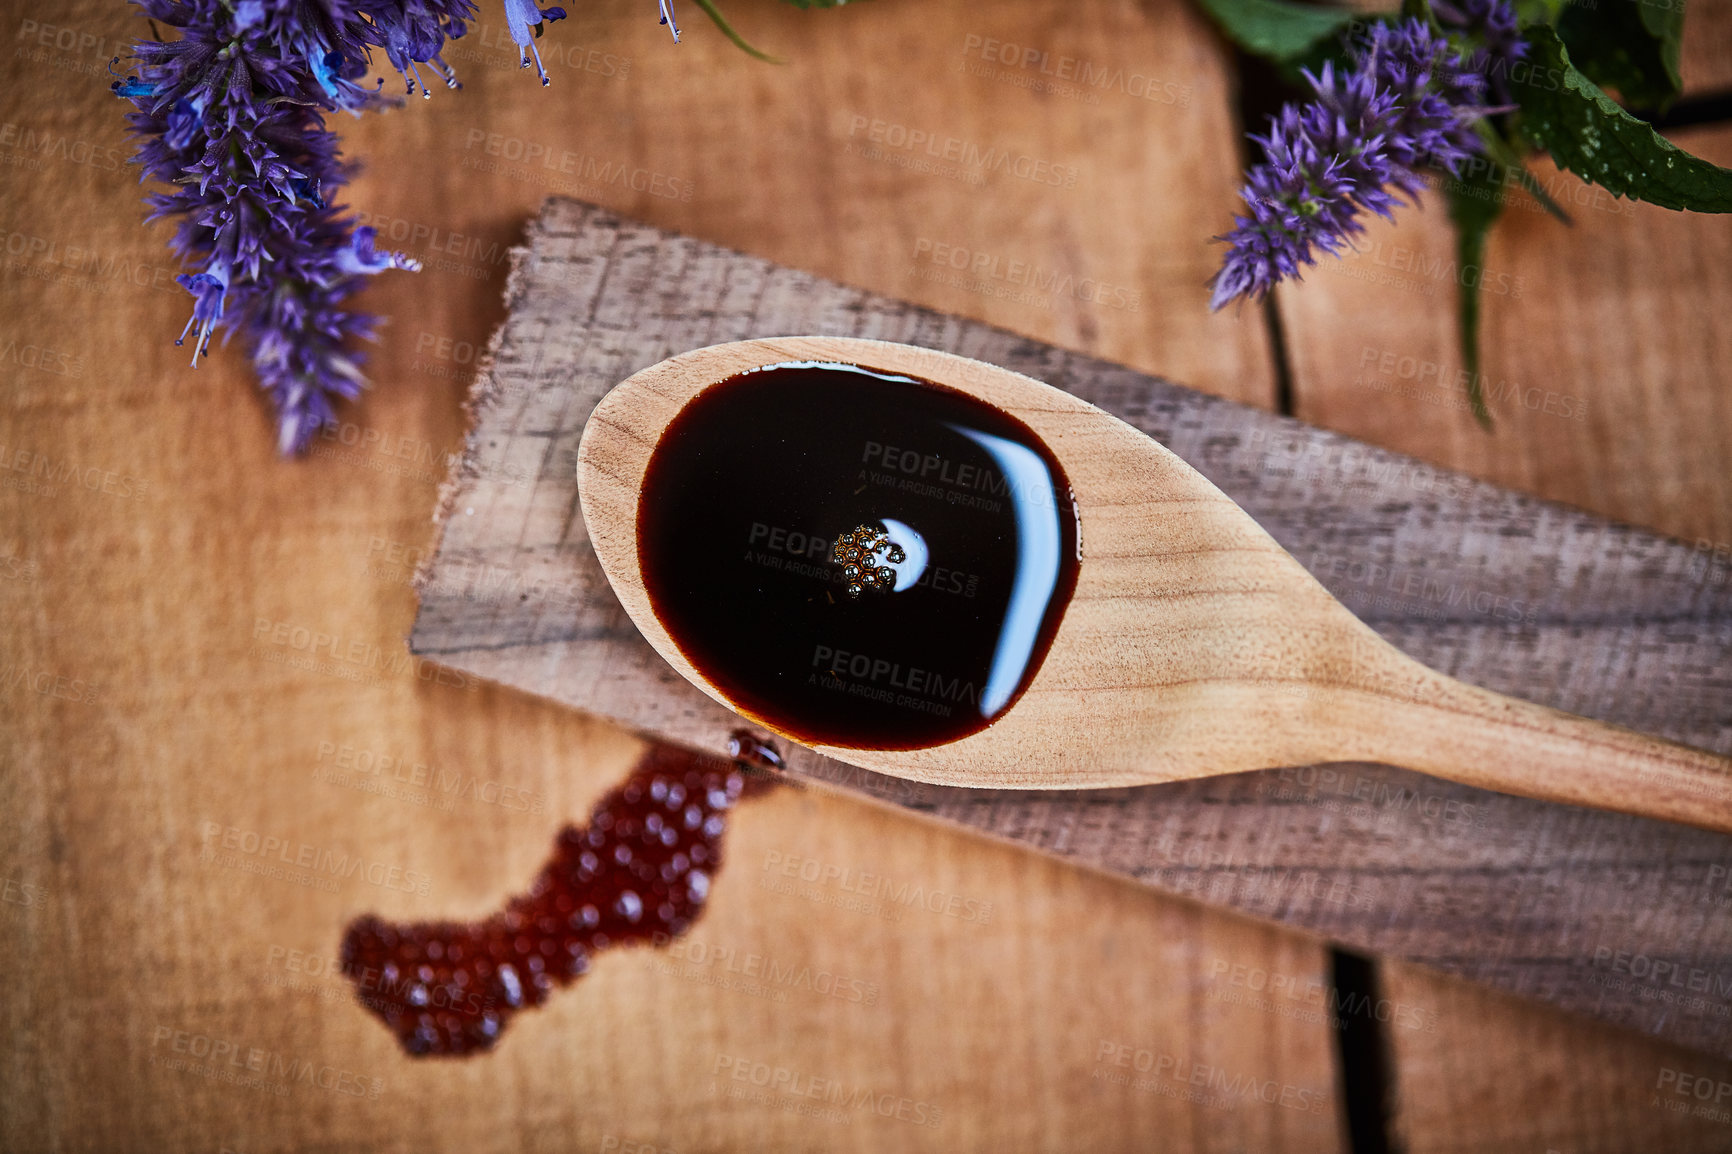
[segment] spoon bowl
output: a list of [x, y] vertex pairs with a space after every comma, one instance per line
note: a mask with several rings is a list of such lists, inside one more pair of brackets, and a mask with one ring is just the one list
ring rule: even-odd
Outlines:
[[[1382, 762], [1505, 793], [1629, 812], [1732, 832], [1732, 760], [1466, 685], [1413, 661], [1356, 618], [1234, 502], [1164, 446], [1109, 414], [1044, 383], [982, 362], [912, 346], [846, 338], [790, 337], [726, 343], [676, 356], [634, 374], [601, 400], [584, 431], [577, 462], [582, 511], [599, 561], [622, 605], [654, 649], [685, 677], [726, 707], [827, 756], [889, 775], [936, 784], [1027, 789], [1127, 786], [1270, 768], [1344, 761]], [[646, 580], [640, 503], [663, 435], [694, 399], [744, 373], [793, 363], [850, 366], [935, 384], [986, 404], [1028, 429], [1060, 467], [1074, 515], [1074, 588], [1058, 609], [1049, 645], [1003, 708], [965, 736], [917, 748], [873, 748], [887, 743], [826, 740], [735, 688], [676, 642]]]

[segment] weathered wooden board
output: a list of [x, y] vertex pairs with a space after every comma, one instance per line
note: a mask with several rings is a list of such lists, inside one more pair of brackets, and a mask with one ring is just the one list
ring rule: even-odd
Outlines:
[[[574, 452], [588, 409], [617, 380], [678, 350], [753, 335], [814, 332], [911, 341], [999, 363], [1076, 392], [1152, 433], [1232, 495], [1350, 606], [1404, 650], [1455, 676], [1523, 697], [1716, 749], [1732, 748], [1732, 585], [1713, 555], [1025, 339], [860, 292], [566, 201], [553, 201], [531, 231], [491, 370], [478, 384], [477, 424], [447, 503], [444, 538], [425, 572], [414, 651], [673, 739], [718, 748], [734, 719], [680, 679], [639, 639], [605, 585], [576, 511]], [[937, 789], [884, 779], [795, 751], [796, 771], [1186, 894], [1315, 931], [1354, 946], [1431, 965], [1714, 1052], [1732, 1053], [1732, 923], [1708, 915], [1732, 859], [1732, 842], [1697, 830], [1475, 791], [1385, 767], [1358, 765], [1281, 770], [1174, 786], [1063, 795]], [[1655, 1001], [1643, 993], [1676, 974], [1694, 997]]]

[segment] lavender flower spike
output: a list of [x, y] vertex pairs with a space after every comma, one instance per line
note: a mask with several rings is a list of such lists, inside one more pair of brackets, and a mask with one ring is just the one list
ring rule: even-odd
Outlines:
[[[1251, 169], [1241, 195], [1249, 211], [1223, 239], [1232, 246], [1212, 282], [1211, 308], [1218, 310], [1236, 298], [1261, 299], [1278, 281], [1300, 278], [1302, 268], [1315, 264], [1318, 251], [1334, 255], [1364, 230], [1363, 214], [1369, 211], [1390, 219], [1398, 200], [1392, 189], [1415, 201], [1423, 185], [1419, 171], [1431, 165], [1451, 171], [1482, 148], [1473, 123], [1486, 112], [1485, 51], [1468, 56], [1419, 18], [1375, 26], [1354, 49], [1354, 68], [1339, 76], [1327, 63], [1317, 75], [1305, 74], [1315, 97], [1303, 106], [1288, 104], [1273, 121], [1266, 136], [1252, 138], [1263, 146], [1265, 160]], [[1507, 4], [1507, 0], [1475, 0], [1475, 14], [1484, 25], [1501, 27], [1501, 16], [1489, 20], [1481, 10]]]
[[376, 93], [359, 86], [370, 51], [379, 47], [415, 88], [419, 63], [455, 83], [439, 56], [444, 42], [462, 32], [475, 9], [463, 0], [138, 0], [143, 13], [179, 36], [135, 44], [138, 74], [115, 81], [112, 89], [135, 106], [131, 121], [143, 177], [167, 187], [147, 197], [154, 216], [179, 218], [173, 250], [192, 269], [178, 280], [193, 295], [193, 310], [179, 341], [192, 341], [195, 365], [218, 330], [242, 335], [260, 383], [276, 410], [279, 446], [284, 453], [299, 452], [321, 425], [333, 419], [333, 401], [356, 396], [364, 384], [353, 342], [372, 336], [374, 319], [345, 307], [367, 274], [419, 267], [412, 259], [374, 249], [374, 235], [330, 202], [348, 178], [323, 115], [336, 110], [357, 111], [380, 104]]
[[[418, 270], [418, 261], [375, 249], [375, 236], [332, 201], [349, 177], [324, 116], [335, 111], [360, 112], [388, 102], [361, 83], [375, 48], [404, 76], [408, 93], [429, 94], [422, 64], [452, 88], [458, 81], [441, 56], [446, 43], [462, 36], [476, 13], [472, 0], [134, 0], [141, 13], [177, 34], [168, 39], [142, 39], [133, 46], [138, 73], [114, 80], [112, 91], [135, 106], [130, 120], [143, 179], [164, 186], [147, 197], [154, 218], [174, 217], [179, 223], [171, 248], [189, 270], [178, 281], [193, 297], [192, 314], [178, 340], [192, 339], [195, 366], [216, 333], [241, 333], [260, 384], [274, 406], [281, 453], [299, 453], [319, 428], [334, 419], [333, 403], [357, 396], [365, 384], [354, 342], [372, 337], [376, 319], [347, 308], [366, 276], [390, 269]], [[526, 0], [503, 0], [508, 25], [527, 68], [531, 54], [543, 85], [549, 80], [533, 41], [543, 23], [565, 18], [565, 10]], [[672, 23], [669, 0], [661, 0], [664, 21]]]
[[[357, 358], [344, 347], [372, 333], [373, 320], [342, 307], [368, 273], [414, 263], [373, 249], [372, 238], [326, 199], [347, 180], [333, 137], [324, 127], [323, 112], [349, 106], [367, 42], [387, 27], [369, 9], [428, 12], [433, 0], [367, 0], [315, 5], [298, 0], [140, 0], [145, 14], [180, 33], [174, 40], [140, 42], [134, 49], [140, 72], [112, 86], [137, 109], [131, 118], [142, 175], [168, 187], [148, 197], [154, 216], [180, 219], [172, 249], [195, 270], [177, 278], [195, 300], [180, 341], [192, 340], [195, 366], [218, 329], [242, 334], [261, 384], [276, 406], [282, 451], [298, 452], [320, 425], [332, 418], [331, 397], [355, 397], [362, 383]], [[449, 0], [430, 26], [449, 18]]]

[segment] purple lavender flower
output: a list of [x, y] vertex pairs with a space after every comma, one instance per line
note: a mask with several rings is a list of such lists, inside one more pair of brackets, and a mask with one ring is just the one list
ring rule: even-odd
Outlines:
[[[471, 0], [136, 0], [144, 14], [179, 34], [171, 40], [140, 40], [133, 49], [139, 72], [111, 85], [137, 109], [130, 118], [143, 177], [173, 189], [148, 195], [152, 218], [179, 218], [172, 249], [191, 270], [177, 279], [193, 297], [193, 311], [177, 343], [192, 339], [194, 366], [217, 332], [242, 334], [262, 387], [275, 405], [280, 451], [297, 454], [332, 416], [334, 398], [354, 398], [365, 384], [354, 342], [372, 337], [377, 319], [345, 309], [364, 277], [391, 268], [417, 270], [419, 263], [401, 254], [378, 251], [373, 230], [360, 227], [333, 198], [350, 176], [323, 118], [332, 111], [360, 112], [392, 102], [360, 83], [376, 48], [404, 78], [407, 94], [431, 95], [423, 66], [449, 88], [461, 87], [441, 55], [446, 42], [462, 37], [475, 13]], [[528, 67], [531, 53], [542, 84], [550, 83], [532, 38], [566, 12], [528, 0], [502, 0], [508, 25]], [[672, 23], [671, 0], [660, 0], [663, 23]]]
[[138, 109], [131, 118], [143, 174], [173, 188], [148, 196], [153, 218], [171, 216], [181, 220], [172, 247], [194, 270], [177, 278], [194, 298], [194, 310], [177, 343], [192, 339], [194, 365], [218, 329], [242, 332], [264, 389], [276, 403], [279, 447], [286, 453], [298, 451], [330, 413], [328, 395], [353, 396], [361, 383], [354, 356], [341, 351], [345, 342], [371, 332], [371, 319], [344, 313], [338, 305], [359, 285], [357, 273], [407, 264], [401, 257], [379, 261], [366, 237], [369, 260], [358, 259], [353, 222], [326, 199], [347, 179], [332, 137], [324, 128], [322, 110], [360, 103], [336, 86], [337, 66], [324, 78], [305, 61], [311, 44], [323, 62], [363, 44], [368, 24], [355, 9], [336, 2], [321, 7], [293, 0], [246, 0], [232, 7], [217, 0], [141, 0], [145, 14], [181, 33], [174, 41], [143, 41], [134, 48], [140, 73], [113, 86]]
[[181, 222], [171, 247], [192, 270], [177, 279], [193, 297], [193, 312], [177, 343], [191, 340], [195, 366], [216, 332], [241, 333], [262, 387], [274, 404], [281, 452], [297, 453], [331, 416], [333, 398], [355, 396], [364, 383], [352, 343], [372, 335], [375, 319], [344, 309], [365, 276], [389, 268], [418, 268], [408, 257], [375, 250], [373, 233], [330, 202], [349, 176], [323, 120], [326, 112], [376, 107], [380, 95], [359, 85], [370, 50], [379, 47], [415, 92], [421, 64], [452, 85], [456, 83], [439, 55], [445, 40], [462, 33], [474, 10], [466, 0], [142, 0], [138, 6], [158, 24], [178, 31], [177, 39], [140, 41], [134, 48], [139, 71], [112, 86], [138, 110], [130, 117], [143, 175], [172, 189], [148, 196], [153, 218], [176, 217]]
[[1433, 12], [1446, 28], [1461, 30], [1478, 42], [1480, 47], [1474, 61], [1477, 69], [1486, 77], [1489, 90], [1501, 106], [1511, 102], [1509, 85], [1511, 66], [1526, 56], [1528, 45], [1520, 38], [1517, 14], [1508, 0], [1433, 0]]
[[[1249, 210], [1223, 240], [1232, 246], [1212, 282], [1212, 310], [1239, 298], [1261, 299], [1279, 280], [1299, 278], [1303, 267], [1315, 264], [1317, 251], [1334, 255], [1362, 230], [1365, 211], [1391, 219], [1398, 200], [1392, 188], [1415, 202], [1423, 185], [1419, 171], [1432, 165], [1454, 172], [1462, 161], [1482, 151], [1474, 121], [1486, 112], [1485, 51], [1466, 54], [1417, 17], [1394, 24], [1378, 24], [1353, 48], [1354, 68], [1340, 75], [1327, 63], [1316, 75], [1304, 73], [1315, 97], [1304, 105], [1285, 105], [1265, 136], [1252, 136], [1263, 148], [1265, 160], [1251, 169], [1241, 195]], [[1506, 0], [1463, 0], [1473, 10], [1506, 8]]]

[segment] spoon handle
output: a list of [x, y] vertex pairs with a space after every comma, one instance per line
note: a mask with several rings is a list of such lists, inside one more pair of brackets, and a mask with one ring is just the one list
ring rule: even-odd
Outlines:
[[1732, 833], [1732, 759], [1637, 732], [1502, 695], [1451, 679], [1413, 662], [1402, 677], [1371, 690], [1348, 690], [1336, 698], [1337, 719], [1368, 740], [1367, 759], [1401, 766], [1474, 786], [1545, 800], [1608, 809]]

